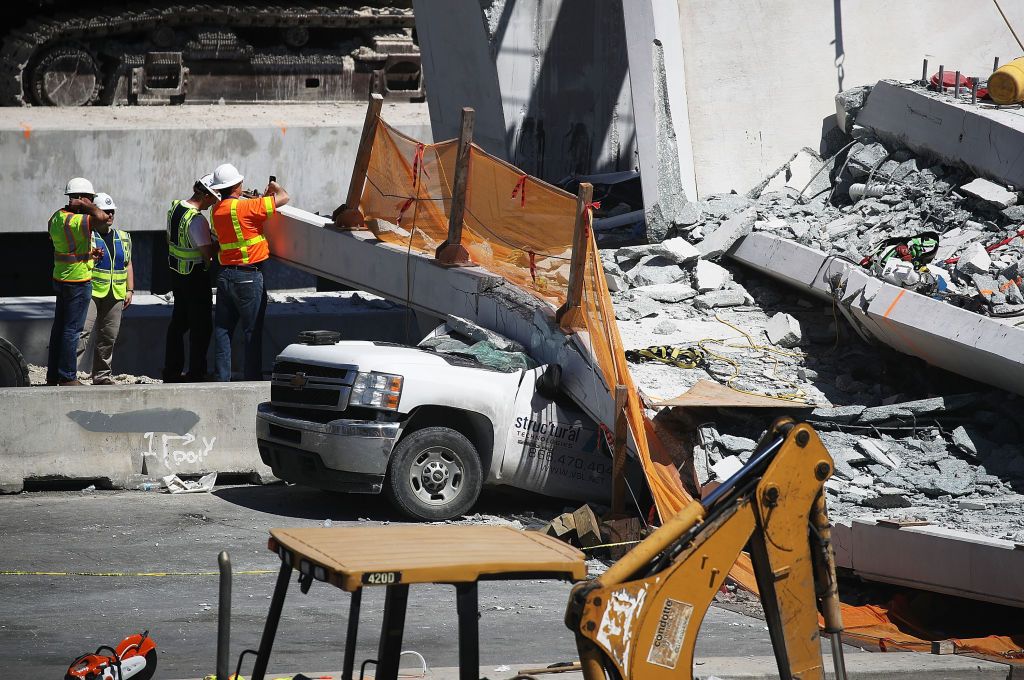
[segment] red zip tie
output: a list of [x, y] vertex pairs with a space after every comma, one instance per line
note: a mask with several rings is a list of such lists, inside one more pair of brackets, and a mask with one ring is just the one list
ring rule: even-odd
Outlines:
[[429, 174], [426, 170], [424, 160], [425, 144], [419, 143], [415, 154], [412, 171], [413, 177], [413, 187], [414, 189], [418, 187], [420, 171], [421, 173], [429, 178]]
[[400, 207], [397, 219], [397, 224], [400, 226], [404, 215], [407, 210], [415, 201], [415, 197], [410, 197], [403, 202]]
[[529, 262], [529, 266], [531, 277], [534, 283], [536, 283], [536, 253], [528, 250]]
[[528, 175], [526, 174], [521, 175], [514, 188], [510, 198], [515, 199], [518, 195], [520, 198], [520, 203], [521, 207], [525, 207], [526, 193], [526, 183]]

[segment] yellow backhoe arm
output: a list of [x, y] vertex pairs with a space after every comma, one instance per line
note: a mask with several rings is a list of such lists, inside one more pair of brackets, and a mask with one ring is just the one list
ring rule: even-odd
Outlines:
[[825, 619], [825, 631], [832, 635], [837, 678], [844, 678], [841, 644], [837, 644], [841, 629], [833, 554], [822, 486], [833, 472], [833, 461], [810, 425], [778, 420], [743, 468], [702, 502], [694, 501], [633, 549], [599, 578], [574, 588], [566, 617], [567, 624], [575, 633], [585, 680], [620, 677], [624, 680], [675, 680], [692, 678], [694, 647], [705, 613], [745, 545], [749, 545], [750, 555], [782, 680], [825, 678], [819, 637], [818, 602]]

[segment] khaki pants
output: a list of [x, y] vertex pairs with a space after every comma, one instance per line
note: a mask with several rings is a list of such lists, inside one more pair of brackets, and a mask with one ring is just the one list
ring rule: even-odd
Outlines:
[[111, 378], [111, 365], [114, 345], [118, 335], [123, 311], [123, 300], [116, 300], [112, 291], [103, 298], [92, 298], [88, 312], [84, 330], [81, 336], [77, 352], [80, 361], [88, 348], [91, 336], [95, 335], [92, 368], [92, 380]]

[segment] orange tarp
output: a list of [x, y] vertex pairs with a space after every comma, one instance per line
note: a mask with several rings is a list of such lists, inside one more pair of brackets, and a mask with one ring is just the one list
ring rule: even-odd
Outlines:
[[[576, 211], [576, 198], [492, 156], [475, 145], [471, 147], [462, 240], [474, 264], [520, 286], [557, 309], [566, 302]], [[431, 257], [447, 237], [457, 143], [422, 144], [378, 121], [360, 207], [370, 228], [378, 238]], [[628, 387], [627, 419], [660, 517], [672, 516], [692, 500], [684, 488], [675, 464], [653, 434], [627, 366], [594, 235], [588, 234], [581, 313], [573, 316], [574, 330], [591, 352], [600, 371], [594, 377], [602, 382], [610, 400], [616, 384]]]

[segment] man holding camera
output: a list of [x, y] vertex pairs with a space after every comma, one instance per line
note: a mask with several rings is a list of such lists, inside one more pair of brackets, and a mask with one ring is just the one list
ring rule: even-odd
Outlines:
[[54, 263], [52, 275], [56, 297], [55, 314], [49, 342], [47, 377], [47, 385], [75, 386], [81, 384], [77, 377], [77, 346], [84, 327], [92, 295], [92, 271], [96, 260], [102, 256], [102, 251], [93, 247], [92, 233], [93, 227], [107, 222], [108, 215], [92, 202], [96, 194], [89, 179], [77, 177], [66, 184], [67, 206], [58, 210], [51, 216], [48, 226], [49, 236], [54, 248]]
[[262, 380], [262, 330], [267, 301], [262, 269], [271, 252], [263, 233], [263, 224], [276, 209], [288, 203], [289, 195], [272, 177], [263, 196], [256, 194], [243, 194], [242, 185], [244, 178], [232, 164], [222, 164], [215, 169], [210, 188], [220, 193], [221, 199], [212, 210], [213, 229], [219, 243], [219, 260], [221, 268], [217, 283], [217, 295], [214, 319], [215, 361], [215, 376], [217, 381], [228, 382], [231, 378], [231, 341], [235, 326], [241, 322], [245, 336], [243, 372], [244, 380]]

